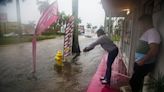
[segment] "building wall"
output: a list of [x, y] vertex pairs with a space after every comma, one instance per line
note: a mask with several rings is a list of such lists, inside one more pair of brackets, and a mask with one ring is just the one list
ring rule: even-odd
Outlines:
[[[121, 54], [125, 54], [123, 58], [125, 58], [124, 60], [129, 63], [127, 63], [128, 73], [131, 75], [133, 71], [134, 57], [134, 55], [136, 47], [137, 42], [141, 34], [141, 32], [142, 28], [137, 24], [138, 20], [139, 17], [144, 14], [152, 14], [153, 16], [153, 20], [155, 28], [158, 30], [161, 36], [162, 43], [163, 43], [164, 39], [164, 17], [163, 19], [164, 13], [164, 4], [162, 4], [163, 0], [138, 0], [136, 5], [134, 9], [132, 10], [130, 15], [126, 16], [125, 20], [128, 24], [131, 20], [130, 29], [132, 33], [128, 39], [130, 39], [130, 43], [129, 46], [126, 47], [124, 43], [122, 43], [122, 47], [121, 49], [123, 53]], [[161, 43], [161, 47], [158, 59], [158, 62], [156, 66], [155, 73], [156, 74], [158, 72], [162, 72], [164, 74], [164, 57], [164, 44], [162, 44]], [[125, 35], [126, 35], [125, 30], [129, 29], [125, 27], [124, 26], [123, 33], [122, 42], [126, 40]], [[131, 16], [131, 18], [127, 18], [130, 16]], [[108, 27], [110, 28], [109, 24]], [[125, 53], [128, 52], [129, 50], [129, 53]], [[126, 60], [126, 58], [127, 58], [129, 59]], [[129, 47], [128, 48], [128, 49], [125, 48]], [[129, 24], [128, 25], [129, 27]]]
[[[162, 42], [161, 43], [159, 56], [158, 61], [155, 72], [155, 76], [158, 72], [162, 72], [164, 76], [164, 43], [163, 45], [164, 41], [164, 17], [163, 19], [164, 13], [164, 9], [162, 9], [162, 10], [158, 12], [153, 14], [154, 24], [155, 26], [158, 30], [161, 36], [161, 37]], [[162, 6], [164, 7], [164, 3]]]
[[[151, 0], [146, 2], [146, 0], [145, 1], [145, 3], [141, 2], [137, 2], [140, 4], [135, 9], [131, 11], [131, 15], [128, 15], [133, 17], [131, 18], [126, 18], [126, 21], [132, 21], [132, 26], [131, 24], [132, 30], [131, 28], [132, 32], [131, 37], [128, 39], [132, 40], [130, 41], [130, 45], [128, 47], [129, 49], [124, 51], [124, 50], [123, 51], [123, 55], [125, 59], [123, 59], [127, 61], [124, 63], [128, 65], [128, 71], [129, 75], [131, 75], [133, 71], [134, 57], [134, 55], [136, 47], [137, 42], [141, 34], [141, 31], [142, 29], [137, 23], [139, 17], [144, 14], [152, 14], [153, 16], [153, 20], [155, 28], [157, 28], [157, 29], [159, 32], [161, 36], [162, 43], [163, 43], [164, 39], [164, 18], [161, 16], [164, 16], [164, 9], [162, 9], [163, 6], [164, 7], [164, 3], [163, 5], [162, 4], [158, 3], [159, 5], [157, 5], [151, 6], [149, 6], [153, 4], [152, 3], [156, 4], [154, 3], [161, 1], [159, 0], [153, 0], [155, 1]], [[158, 72], [162, 72], [164, 75], [164, 66], [163, 68], [164, 62], [164, 50], [163, 46], [164, 44], [162, 44], [161, 43], [161, 47], [158, 59], [158, 63], [157, 63], [155, 71], [155, 76]], [[126, 45], [125, 47], [123, 43], [123, 48], [121, 49], [124, 49], [126, 48]], [[131, 54], [125, 53], [129, 51], [130, 49], [130, 53]], [[124, 40], [126, 40], [124, 36], [123, 39]], [[162, 7], [161, 8], [159, 8], [159, 6]], [[126, 63], [126, 62], [129, 62], [130, 63]], [[147, 7], [144, 6], [147, 5]], [[127, 57], [129, 59], [126, 59]], [[123, 29], [126, 30], [128, 29]], [[160, 5], [162, 5], [162, 6], [160, 6]], [[126, 34], [125, 32], [124, 34]]]

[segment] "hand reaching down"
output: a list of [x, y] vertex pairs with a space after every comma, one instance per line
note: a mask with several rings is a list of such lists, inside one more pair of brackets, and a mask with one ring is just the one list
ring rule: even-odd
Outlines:
[[86, 47], [83, 49], [83, 52], [87, 52], [91, 50], [90, 48]]

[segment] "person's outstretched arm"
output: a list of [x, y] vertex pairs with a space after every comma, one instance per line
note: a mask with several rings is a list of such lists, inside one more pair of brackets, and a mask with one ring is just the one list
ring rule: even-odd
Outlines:
[[88, 46], [83, 49], [84, 52], [87, 52], [93, 49], [94, 49], [95, 46], [101, 44], [103, 40], [102, 36], [100, 37], [94, 42]]

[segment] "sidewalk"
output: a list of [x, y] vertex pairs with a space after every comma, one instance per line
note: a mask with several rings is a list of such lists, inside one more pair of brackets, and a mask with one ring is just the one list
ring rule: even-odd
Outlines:
[[129, 80], [128, 76], [126, 76], [127, 72], [126, 74], [126, 69], [123, 63], [119, 58], [119, 57], [116, 58], [114, 64], [113, 62], [112, 71], [111, 84], [111, 88], [110, 88], [106, 86], [102, 85], [99, 79], [102, 75], [104, 75], [106, 68], [106, 64], [107, 54], [104, 54], [98, 68], [91, 81], [88, 87], [88, 88], [87, 92], [119, 92], [119, 89], [120, 87], [128, 84], [128, 80]]

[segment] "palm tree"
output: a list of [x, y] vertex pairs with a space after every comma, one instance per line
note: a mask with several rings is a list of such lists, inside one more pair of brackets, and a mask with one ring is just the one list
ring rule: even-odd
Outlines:
[[70, 16], [65, 14], [66, 13], [62, 12], [60, 13], [59, 11], [58, 15], [59, 17], [57, 22], [52, 24], [49, 28], [48, 30], [52, 32], [53, 30], [53, 32], [57, 32], [61, 30], [61, 27], [67, 27], [65, 26], [67, 22], [67, 21]]
[[77, 24], [80, 24], [82, 22], [81, 18], [78, 18], [77, 20]]
[[[16, 13], [17, 11], [17, 15], [18, 29], [18, 34], [21, 35], [22, 35], [21, 26], [21, 20], [20, 7], [20, 0], [16, 0], [16, 11], [17, 9]], [[6, 5], [8, 3], [12, 2], [14, 0], [0, 0], [0, 4]], [[21, 0], [24, 2], [26, 0]]]
[[[59, 17], [58, 22], [54, 24], [52, 24], [51, 28], [52, 26], [54, 31], [55, 30], [59, 31], [60, 30], [62, 26], [66, 25], [67, 22], [70, 16], [71, 15], [66, 15], [65, 12], [63, 12], [59, 13], [61, 12], [58, 13]], [[76, 20], [76, 21], [78, 24], [81, 23], [81, 19], [79, 18], [77, 19]]]
[[[21, 35], [22, 35], [22, 33], [21, 28], [22, 30], [21, 25], [21, 19], [20, 8], [20, 4], [19, 0], [16, 0], [16, 6], [17, 12], [17, 16], [18, 28], [18, 34]], [[24, 1], [25, 0], [23, 0], [23, 1]]]
[[62, 26], [66, 25], [67, 21], [69, 17], [69, 15], [67, 15], [63, 12], [61, 12], [60, 14], [59, 12], [59, 17], [58, 22], [52, 25], [53, 26], [55, 30], [59, 31], [60, 30]]
[[[12, 2], [12, 0], [0, 0], [0, 5], [4, 6], [5, 5], [10, 2]], [[0, 38], [4, 37], [3, 36], [3, 33], [1, 29], [0, 31]]]
[[59, 23], [61, 26], [65, 25], [69, 17], [69, 15], [67, 15], [63, 12], [60, 12], [62, 13], [59, 13]]
[[41, 15], [46, 9], [47, 9], [50, 4], [49, 5], [48, 1], [39, 1], [37, 0], [38, 9], [39, 9]]
[[87, 23], [87, 28], [91, 28], [92, 24], [91, 23]]
[[0, 5], [6, 5], [8, 3], [12, 2], [12, 0], [0, 0]]

